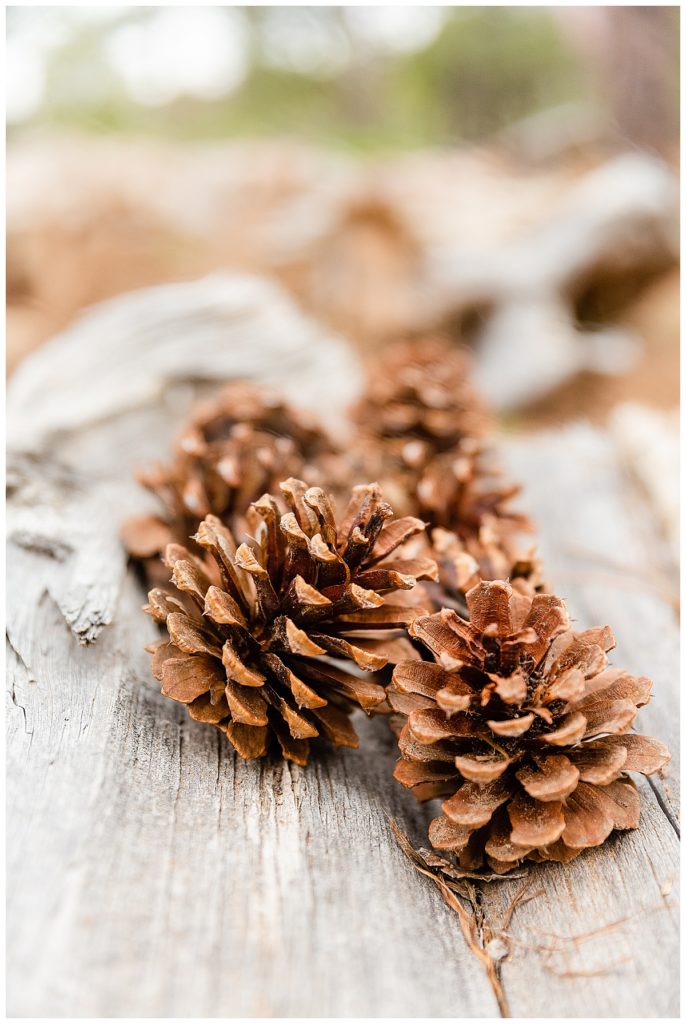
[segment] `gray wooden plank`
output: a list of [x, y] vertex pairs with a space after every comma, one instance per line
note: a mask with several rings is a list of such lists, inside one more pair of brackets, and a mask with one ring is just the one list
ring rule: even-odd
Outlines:
[[[679, 1013], [679, 914], [678, 893], [679, 855], [677, 839], [647, 786], [642, 786], [642, 818], [639, 830], [615, 835], [601, 848], [588, 851], [568, 865], [537, 865], [530, 870], [527, 880], [531, 892], [540, 894], [515, 912], [508, 933], [511, 939], [511, 957], [502, 965], [502, 982], [512, 1017], [557, 1017], [603, 1018], [677, 1017]], [[513, 880], [488, 891], [485, 900], [488, 919], [497, 926], [523, 882]]]
[[21, 581], [35, 578], [40, 556], [11, 548], [9, 586], [23, 589], [26, 605], [10, 624], [9, 801], [9, 1013], [14, 1016], [491, 1016], [497, 1013], [495, 1000], [438, 894], [421, 886], [389, 833], [387, 814], [395, 815], [419, 838], [426, 827], [424, 812], [391, 778], [395, 755], [393, 738], [383, 721], [361, 722], [362, 748], [339, 755], [326, 754], [307, 770], [285, 764], [246, 764], [234, 755], [219, 733], [190, 721], [179, 707], [159, 696], [141, 649], [154, 630], [140, 611], [141, 595], [131, 577], [126, 580], [113, 623], [93, 647], [79, 647], [49, 596], [34, 603]]
[[511, 476], [523, 484], [521, 503], [537, 522], [540, 553], [555, 591], [566, 599], [572, 614], [581, 627], [610, 623], [618, 642], [610, 661], [654, 680], [651, 703], [640, 712], [637, 724], [641, 731], [654, 733], [669, 744], [673, 757], [659, 784], [676, 820], [679, 815], [679, 630], [676, 608], [678, 601], [678, 575], [667, 538], [662, 536], [646, 495], [627, 470], [617, 441], [605, 432], [581, 422], [559, 430], [521, 437], [503, 438], [500, 445], [504, 463]]
[[[10, 451], [12, 494], [8, 516], [8, 878], [8, 1011], [15, 1016], [351, 1016], [416, 1015], [487, 1017], [498, 1013], [495, 998], [438, 894], [421, 886], [390, 833], [386, 815], [396, 815], [418, 840], [426, 829], [426, 812], [391, 779], [396, 750], [386, 722], [361, 720], [362, 749], [324, 756], [307, 770], [283, 764], [246, 764], [236, 757], [218, 732], [188, 720], [183, 709], [160, 696], [142, 646], [155, 636], [153, 624], [141, 613], [142, 593], [113, 538], [121, 518], [142, 508], [147, 499], [131, 482], [134, 467], [165, 455], [192, 392], [165, 386], [176, 367], [173, 346], [159, 362], [159, 378], [148, 401], [136, 406], [124, 395], [108, 395], [106, 418], [89, 401], [69, 412], [54, 403], [31, 435], [18, 432], [24, 452]], [[25, 364], [20, 392], [22, 403], [39, 402], [48, 363], [57, 378], [63, 338]], [[177, 338], [181, 367], [187, 366], [194, 345], [192, 329], [183, 345]], [[234, 337], [250, 343], [253, 321], [246, 313], [242, 331], [233, 324]], [[123, 352], [134, 374], [137, 337], [134, 331]], [[77, 379], [81, 363], [68, 335], [69, 371]], [[89, 350], [81, 388], [98, 368], [95, 353]], [[198, 351], [198, 376], [211, 361], [211, 351]], [[326, 339], [319, 339], [318, 365], [327, 360]], [[126, 373], [116, 373], [113, 386], [125, 388]], [[78, 330], [83, 345], [98, 336]]]
[[[190, 394], [166, 391], [174, 365], [160, 365], [159, 387], [139, 406], [112, 395], [107, 420], [83, 405], [73, 431], [59, 409], [55, 432], [46, 413], [27, 458], [18, 463], [9, 514], [8, 715], [8, 970], [10, 1014], [21, 1016], [494, 1016], [498, 1006], [480, 965], [467, 950], [456, 919], [430, 884], [415, 874], [390, 837], [386, 815], [395, 815], [414, 841], [422, 842], [428, 814], [390, 779], [396, 752], [384, 721], [361, 721], [362, 749], [324, 757], [306, 770], [277, 764], [243, 764], [215, 732], [188, 720], [181, 709], [160, 697], [142, 648], [154, 627], [139, 611], [142, 596], [111, 538], [122, 515], [144, 501], [129, 481], [133, 466], [162, 453]], [[676, 986], [669, 970], [676, 957], [676, 835], [647, 785], [641, 827], [565, 868], [537, 867], [531, 877], [545, 895], [517, 911], [510, 931], [519, 942], [503, 970], [504, 988], [514, 1015], [668, 1015], [676, 1010]], [[527, 505], [538, 515], [547, 567], [581, 624], [610, 620], [618, 635], [617, 662], [656, 678], [655, 702], [641, 714], [646, 725], [673, 744], [676, 636], [673, 610], [659, 590], [632, 589], [624, 572], [597, 573], [597, 554], [640, 568], [660, 550], [644, 499], [634, 494], [607, 439], [587, 427], [510, 441], [504, 448], [511, 469], [525, 484]], [[632, 959], [601, 978], [559, 978], [547, 971], [541, 955], [520, 942], [543, 930], [569, 936], [602, 927], [629, 915], [631, 921], [576, 949], [572, 968], [588, 972], [615, 960], [615, 946]], [[489, 920], [497, 924], [520, 881], [487, 887], [481, 900]], [[21, 393], [25, 402], [38, 401], [46, 372], [38, 353], [35, 378], [25, 369]], [[673, 815], [674, 779], [670, 774], [660, 798]], [[51, 367], [60, 366], [58, 345], [49, 352]], [[591, 548], [590, 567], [577, 551]], [[125, 342], [131, 360], [136, 335]]]
[[[586, 852], [569, 866], [543, 865], [530, 868], [527, 881], [540, 895], [516, 911], [510, 928], [511, 955], [502, 965], [502, 983], [513, 1017], [668, 1017], [679, 1015], [678, 951], [679, 933], [678, 901], [679, 853], [675, 826], [678, 809], [678, 626], [669, 594], [669, 558], [660, 561], [662, 546], [648, 503], [622, 469], [613, 441], [600, 430], [581, 424], [545, 434], [504, 439], [501, 446], [508, 469], [524, 486], [524, 505], [537, 516], [541, 549], [550, 578], [566, 600], [580, 628], [609, 621], [619, 641], [611, 660], [655, 679], [652, 704], [640, 712], [637, 727], [668, 741], [675, 757], [662, 780], [641, 781], [642, 813], [638, 830], [613, 836], [604, 846]], [[497, 926], [522, 883], [515, 881], [488, 888], [483, 899], [489, 921]], [[658, 588], [637, 586], [639, 571], [648, 564], [660, 569], [665, 580]]]

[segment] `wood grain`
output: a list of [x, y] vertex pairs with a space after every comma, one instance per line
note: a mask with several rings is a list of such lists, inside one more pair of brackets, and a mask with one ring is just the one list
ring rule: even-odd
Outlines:
[[[503, 967], [503, 982], [512, 1016], [667, 1017], [678, 1015], [679, 858], [678, 819], [679, 632], [674, 609], [675, 576], [668, 549], [646, 497], [618, 455], [617, 443], [598, 430], [582, 424], [502, 443], [507, 469], [524, 483], [525, 504], [538, 519], [541, 550], [547, 569], [580, 627], [610, 622], [618, 640], [610, 662], [654, 679], [652, 702], [638, 714], [637, 727], [668, 742], [674, 756], [661, 777], [641, 780], [642, 816], [638, 831], [616, 835], [600, 849], [588, 851], [567, 867], [544, 865], [531, 872], [531, 890], [543, 893], [515, 912], [511, 928], [513, 956]], [[489, 892], [489, 914], [497, 922], [521, 883], [507, 883]], [[639, 573], [649, 571], [651, 586], [639, 586]], [[557, 948], [554, 953], [541, 952], [542, 945]]]
[[[114, 539], [121, 516], [147, 503], [131, 482], [132, 468], [163, 454], [190, 393], [166, 386], [174, 367], [166, 363], [157, 386], [138, 405], [112, 394], [106, 418], [83, 407], [71, 426], [60, 411], [53, 430], [46, 412], [32, 446], [11, 449], [8, 563], [8, 1012], [10, 1016], [394, 1016], [493, 1017], [499, 1010], [483, 969], [468, 950], [456, 919], [432, 885], [413, 871], [390, 834], [388, 816], [395, 816], [416, 844], [423, 842], [429, 813], [391, 779], [395, 745], [384, 721], [361, 719], [361, 750], [322, 754], [307, 770], [277, 763], [247, 764], [236, 758], [218, 733], [191, 721], [180, 707], [160, 697], [142, 647], [153, 635], [153, 625], [140, 611], [143, 595]], [[677, 1013], [676, 776], [672, 772], [653, 789], [645, 784], [641, 827], [564, 868], [546, 866], [530, 872], [531, 886], [544, 892], [513, 915], [511, 955], [501, 972], [511, 1011], [516, 1016], [671, 1016]], [[660, 547], [648, 503], [618, 464], [611, 441], [596, 430], [582, 428], [509, 441], [503, 450], [538, 516], [547, 565], [582, 624], [609, 620], [618, 634], [617, 661], [655, 677], [654, 703], [641, 715], [657, 735], [674, 742], [677, 634], [674, 613], [663, 587], [645, 592], [628, 587], [626, 567], [654, 564]], [[73, 336], [25, 362], [20, 401], [36, 401], [45, 380], [44, 358], [58, 366], [61, 343], [74, 355]], [[485, 886], [481, 899], [487, 920], [497, 925], [521, 879]], [[538, 947], [548, 933], [573, 936], [629, 919], [586, 942], [568, 944], [549, 961]], [[610, 551], [623, 569], [594, 576], [593, 544]], [[559, 971], [592, 971], [623, 962], [600, 977], [558, 977]], [[79, 390], [79, 360], [71, 361], [71, 394]], [[249, 315], [231, 342], [251, 337]]]
[[667, 536], [663, 534], [645, 489], [633, 475], [619, 441], [587, 424], [575, 424], [557, 431], [539, 433], [533, 438], [503, 440], [500, 446], [507, 470], [525, 486], [522, 501], [537, 522], [540, 549], [547, 573], [581, 627], [609, 623], [615, 632], [617, 645], [610, 662], [651, 678], [654, 684], [651, 703], [641, 711], [637, 724], [641, 731], [653, 732], [668, 743], [674, 755], [662, 781], [653, 776], [651, 781], [670, 805], [670, 814], [679, 819], [679, 682], [678, 575]]

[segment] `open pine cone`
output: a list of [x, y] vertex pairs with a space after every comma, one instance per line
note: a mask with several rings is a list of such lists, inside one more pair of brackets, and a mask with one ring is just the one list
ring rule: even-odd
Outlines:
[[470, 361], [468, 353], [437, 336], [432, 335], [387, 346], [371, 374], [368, 388], [355, 413], [360, 433], [358, 462], [353, 470], [377, 477], [392, 504], [404, 513], [420, 516], [431, 525], [457, 531], [461, 537], [477, 535], [485, 517], [504, 519], [521, 529], [528, 525], [525, 517], [510, 510], [509, 503], [520, 489], [505, 482], [483, 440], [491, 422], [469, 379]]
[[546, 591], [547, 585], [544, 579], [542, 565], [536, 553], [534, 544], [522, 542], [521, 530], [507, 520], [487, 515], [477, 533], [467, 534], [463, 540], [455, 533], [438, 527], [432, 531], [430, 555], [435, 559], [439, 570], [439, 583], [424, 585], [431, 598], [431, 603], [436, 610], [448, 606], [466, 614], [466, 593], [481, 581], [506, 580], [519, 592], [532, 595]]
[[374, 475], [378, 475], [385, 490], [396, 507], [419, 514], [424, 512], [423, 492], [431, 490], [431, 465], [442, 454], [449, 453], [452, 462], [459, 454], [472, 453], [474, 439], [483, 437], [489, 420], [469, 381], [469, 355], [438, 336], [431, 335], [386, 346], [369, 373], [369, 387], [354, 412], [360, 435], [359, 457], [363, 465]]
[[511, 508], [511, 502], [520, 492], [521, 486], [507, 482], [499, 468], [493, 464], [493, 452], [479, 439], [465, 439], [456, 451], [437, 455], [425, 466], [416, 491], [416, 512], [433, 526], [455, 532], [463, 541], [477, 539], [485, 521], [500, 522], [507, 531], [529, 531], [533, 528], [527, 516]]
[[[453, 450], [463, 438], [482, 436], [488, 425], [488, 417], [469, 380], [471, 358], [465, 350], [436, 335], [427, 335], [420, 338], [398, 342], [385, 347], [374, 370], [370, 375], [367, 391], [357, 410], [357, 420], [362, 428], [387, 441], [397, 456], [406, 460], [408, 466], [413, 466], [423, 457], [430, 457], [438, 452]], [[413, 450], [405, 452], [404, 447], [409, 444]]]
[[151, 590], [146, 611], [166, 628], [167, 638], [152, 646], [153, 672], [162, 683], [162, 693], [187, 705], [191, 718], [220, 727], [243, 758], [254, 758], [265, 754], [274, 738], [286, 758], [303, 765], [308, 759], [309, 739], [322, 734], [336, 745], [357, 746], [357, 738], [348, 716], [356, 705], [369, 712], [386, 699], [378, 675], [397, 646], [397, 632], [422, 611], [408, 604], [392, 603], [395, 592], [413, 589], [417, 580], [436, 577], [436, 566], [428, 559], [405, 560], [398, 549], [425, 526], [412, 517], [394, 520], [376, 484], [355, 487], [344, 517], [338, 526], [329, 500], [321, 489], [290, 478], [280, 486], [291, 511], [282, 512], [275, 498], [266, 494], [251, 506], [247, 517], [248, 533], [238, 546], [230, 530], [211, 514], [203, 520], [194, 539], [207, 555], [202, 561], [177, 544], [168, 545], [163, 561], [172, 572], [170, 585]]
[[407, 718], [399, 738], [401, 754], [394, 776], [421, 800], [453, 794], [442, 803], [442, 814], [431, 823], [429, 837], [435, 849], [455, 852], [463, 867], [473, 869], [487, 863], [496, 872], [507, 872], [525, 859], [569, 861], [587, 847], [600, 845], [614, 829], [635, 828], [639, 819], [639, 794], [626, 772], [654, 773], [670, 759], [666, 746], [657, 740], [629, 732], [639, 707], [649, 702], [651, 681], [608, 666], [606, 654], [615, 644], [609, 627], [572, 632], [562, 599], [551, 595], [524, 595], [503, 582], [482, 582], [467, 593], [469, 622], [450, 610], [414, 619], [409, 632], [432, 652], [434, 661], [411, 661], [397, 665], [387, 695], [392, 708]]
[[155, 579], [159, 556], [169, 542], [186, 543], [206, 515], [213, 514], [228, 522], [264, 493], [277, 487], [279, 481], [292, 475], [305, 475], [314, 482], [321, 482], [318, 463], [333, 455], [331, 441], [309, 417], [263, 388], [245, 381], [235, 381], [226, 386], [217, 397], [198, 404], [177, 441], [173, 461], [167, 466], [160, 465], [139, 474], [139, 479], [159, 500], [163, 508], [162, 515], [150, 515], [129, 519], [122, 528], [122, 538], [130, 556], [145, 563], [149, 578]]

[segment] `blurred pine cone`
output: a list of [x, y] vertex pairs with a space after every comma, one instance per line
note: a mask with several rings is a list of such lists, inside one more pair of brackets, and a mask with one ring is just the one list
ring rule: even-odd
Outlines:
[[536, 553], [535, 544], [523, 542], [521, 528], [506, 519], [499, 519], [494, 516], [485, 516], [478, 532], [466, 532], [463, 540], [454, 532], [438, 527], [432, 531], [430, 554], [436, 561], [439, 571], [439, 582], [423, 585], [436, 611], [448, 606], [466, 615], [466, 593], [481, 581], [506, 580], [517, 592], [533, 595], [547, 590], [541, 562]]
[[423, 610], [392, 600], [396, 592], [413, 589], [417, 580], [435, 577], [436, 565], [425, 559], [404, 560], [400, 549], [406, 540], [425, 528], [415, 518], [394, 519], [376, 484], [354, 487], [347, 511], [338, 526], [329, 500], [321, 489], [290, 478], [280, 486], [291, 511], [284, 512], [275, 498], [266, 494], [250, 507], [244, 541], [237, 545], [230, 530], [211, 514], [202, 521], [194, 539], [206, 554], [202, 561], [177, 544], [167, 546], [164, 561], [172, 573], [170, 585], [151, 590], [146, 611], [167, 630], [168, 638], [152, 646], [154, 675], [162, 682], [162, 693], [187, 705], [191, 718], [218, 726], [245, 759], [262, 756], [275, 738], [285, 758], [303, 765], [308, 759], [309, 739], [322, 734], [336, 745], [357, 746], [357, 738], [348, 716], [356, 705], [369, 712], [386, 699], [378, 674], [397, 649], [397, 632]]
[[314, 483], [323, 482], [323, 468], [328, 458], [335, 458], [332, 442], [312, 419], [263, 388], [244, 381], [236, 381], [226, 386], [217, 397], [199, 404], [192, 413], [177, 442], [173, 462], [139, 473], [139, 479], [159, 500], [163, 508], [162, 514], [131, 518], [122, 527], [122, 538], [131, 557], [144, 562], [149, 580], [158, 580], [159, 555], [170, 541], [186, 544], [206, 514], [213, 514], [230, 523], [236, 512], [242, 512], [261, 495], [277, 487], [280, 481], [292, 475], [305, 475]]
[[419, 514], [431, 524], [454, 532], [463, 539], [477, 537], [485, 520], [499, 521], [511, 529], [528, 532], [532, 527], [527, 516], [510, 508], [511, 500], [519, 494], [521, 487], [506, 481], [499, 467], [494, 464], [493, 453], [483, 442], [476, 439], [464, 439], [457, 451], [438, 455], [427, 464], [417, 485], [416, 496]]
[[639, 820], [639, 794], [625, 771], [652, 774], [670, 759], [666, 746], [657, 740], [629, 732], [639, 707], [649, 702], [651, 681], [608, 666], [606, 654], [615, 644], [609, 627], [572, 632], [563, 601], [554, 595], [523, 595], [504, 582], [481, 582], [467, 594], [469, 622], [450, 610], [414, 620], [409, 632], [432, 652], [434, 661], [413, 661], [397, 665], [387, 694], [390, 705], [408, 719], [399, 737], [401, 756], [394, 775], [421, 800], [453, 794], [442, 803], [442, 814], [431, 823], [429, 837], [435, 848], [454, 852], [464, 868], [478, 868], [486, 862], [497, 872], [507, 872], [525, 859], [570, 861], [585, 848], [601, 844], [614, 829], [635, 828]]
[[354, 412], [360, 435], [359, 455], [373, 473], [378, 474], [383, 487], [392, 486], [391, 500], [420, 508], [422, 498], [417, 493], [426, 471], [440, 453], [456, 453], [464, 442], [484, 435], [488, 419], [469, 382], [470, 359], [467, 353], [438, 336], [431, 335], [387, 345], [369, 371], [367, 390]]
[[[487, 428], [489, 420], [485, 408], [478, 399], [470, 382], [471, 359], [468, 352], [438, 335], [427, 335], [386, 345], [369, 376], [368, 389], [357, 410], [357, 420], [362, 428], [368, 428], [375, 436], [387, 439], [400, 457], [404, 458], [403, 443], [409, 435], [414, 441], [424, 440], [428, 454], [451, 450], [465, 437], [481, 436]], [[406, 453], [409, 466], [415, 463], [412, 453]]]
[[357, 464], [353, 464], [354, 472], [378, 478], [389, 500], [401, 513], [418, 515], [432, 525], [459, 532], [461, 536], [477, 534], [486, 516], [502, 518], [525, 527], [526, 518], [509, 510], [509, 502], [520, 489], [505, 483], [483, 441], [491, 421], [470, 382], [470, 357], [466, 351], [437, 336], [428, 336], [387, 347], [371, 372], [368, 388], [354, 415], [360, 431]]

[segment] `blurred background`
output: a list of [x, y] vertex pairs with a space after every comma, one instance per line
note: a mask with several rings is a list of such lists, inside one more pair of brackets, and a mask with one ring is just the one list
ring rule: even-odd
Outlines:
[[[354, 467], [382, 444], [352, 434], [346, 410], [364, 386], [363, 362], [378, 359], [375, 382], [398, 367], [386, 353], [393, 340], [439, 335], [472, 351], [475, 382], [495, 414], [494, 453], [504, 475], [482, 471], [477, 438], [455, 448], [443, 388], [421, 385], [418, 413], [391, 407], [389, 434], [417, 420], [414, 442], [401, 444], [407, 472], [387, 495], [395, 507], [416, 487], [425, 452], [445, 447], [424, 479], [437, 492], [449, 458], [454, 482], [475, 480], [478, 544], [497, 568], [519, 545], [508, 511], [500, 534], [487, 520], [506, 479], [523, 485], [515, 504], [534, 518], [547, 580], [569, 601], [576, 628], [612, 621], [623, 665], [657, 679], [646, 730], [668, 739], [676, 701], [679, 516], [679, 105], [679, 8], [666, 6], [432, 7], [6, 6], [8, 474], [9, 664], [15, 666], [8, 710], [13, 845], [8, 850], [15, 924], [10, 940], [17, 1017], [72, 1017], [253, 1014], [370, 1012], [366, 988], [393, 1012], [403, 999], [396, 972], [423, 968], [424, 950], [436, 949], [452, 968], [453, 938], [437, 934], [435, 947], [415, 942], [414, 918], [398, 911], [384, 838], [385, 808], [403, 820], [402, 796], [384, 805], [382, 771], [392, 740], [372, 739], [372, 761], [345, 762], [340, 776], [320, 766], [310, 791], [303, 776], [260, 771], [258, 783], [228, 766], [222, 747], [189, 731], [153, 691], [142, 644], [154, 636], [118, 533], [131, 516], [149, 556], [161, 546], [159, 510], [133, 473], [165, 463], [193, 400], [241, 375], [276, 386], [301, 408], [318, 413]], [[604, 874], [600, 860], [553, 882], [518, 934], [554, 927], [552, 892], [577, 891], [577, 915], [565, 915], [558, 966], [542, 955], [543, 1000], [563, 1008], [579, 977], [585, 1006], [609, 1007], [620, 986], [646, 1000], [663, 978], [652, 964], [671, 934], [664, 918], [651, 933], [642, 921], [648, 910], [671, 908], [671, 826], [652, 803], [638, 837], [608, 851], [618, 870], [647, 872], [624, 903], [624, 876]], [[237, 441], [263, 433], [237, 423], [215, 476], [246, 494], [274, 457], [253, 439], [244, 459]], [[337, 954], [351, 924], [367, 920], [359, 950], [408, 941], [372, 980]], [[326, 870], [351, 870], [313, 877], [340, 799], [349, 822], [364, 821], [372, 849], [343, 843]], [[323, 964], [307, 955], [334, 918], [339, 930]], [[345, 461], [321, 460], [329, 491], [347, 486]], [[215, 850], [232, 859], [227, 877], [205, 869]], [[182, 501], [197, 512], [200, 482], [189, 474]], [[665, 780], [663, 809], [676, 805], [676, 770]], [[184, 452], [193, 461], [204, 448], [189, 431]], [[428, 1001], [455, 1014], [448, 988]], [[599, 936], [598, 952], [580, 952], [588, 935]], [[596, 898], [597, 879], [606, 879], [607, 901]], [[472, 420], [470, 396], [455, 418]], [[377, 888], [380, 914], [364, 901]], [[527, 938], [524, 971], [535, 969]]]
[[26, 126], [97, 133], [124, 133], [182, 141], [284, 135], [355, 152], [375, 153], [478, 142], [524, 118], [555, 109], [548, 126], [602, 133], [628, 145], [643, 145], [676, 155], [678, 80], [678, 7], [481, 8], [477, 7], [129, 7], [124, 6], [28, 7], [8, 9], [8, 114], [13, 130]]
[[679, 11], [677, 7], [91, 7], [7, 7], [8, 229], [8, 367], [11, 374], [25, 356], [94, 303], [146, 285], [193, 279], [216, 270], [247, 270], [275, 277], [305, 309], [346, 337], [364, 357], [395, 337], [439, 330], [476, 349], [478, 382], [507, 423], [545, 424], [581, 414], [604, 422], [616, 404], [632, 401], [663, 410], [678, 402], [677, 161], [678, 157]]

